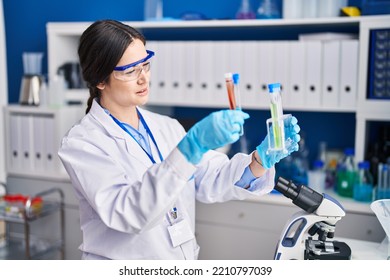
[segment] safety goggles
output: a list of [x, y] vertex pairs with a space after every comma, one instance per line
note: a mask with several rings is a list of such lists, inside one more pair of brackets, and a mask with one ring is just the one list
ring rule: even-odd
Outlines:
[[149, 72], [150, 68], [150, 59], [156, 54], [152, 51], [146, 49], [147, 55], [145, 58], [127, 65], [122, 66], [118, 66], [114, 68], [113, 74], [116, 79], [124, 81], [132, 81], [138, 79], [142, 71], [142, 69], [145, 73]]

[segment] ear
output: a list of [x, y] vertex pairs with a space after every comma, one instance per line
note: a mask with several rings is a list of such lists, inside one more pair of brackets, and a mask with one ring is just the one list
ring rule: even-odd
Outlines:
[[103, 90], [105, 88], [105, 84], [106, 83], [102, 82], [100, 83], [96, 86], [99, 90]]

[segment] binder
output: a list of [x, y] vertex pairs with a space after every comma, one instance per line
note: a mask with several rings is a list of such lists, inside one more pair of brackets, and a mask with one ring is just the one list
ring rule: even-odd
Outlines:
[[172, 41], [168, 43], [169, 53], [169, 64], [166, 68], [167, 74], [167, 95], [168, 93], [167, 99], [171, 104], [176, 105], [180, 105], [186, 102], [185, 97], [183, 93], [184, 88], [183, 77], [183, 71], [185, 63], [186, 63], [184, 55], [184, 45], [182, 41]]
[[212, 92], [213, 102], [216, 106], [224, 108], [229, 108], [229, 104], [225, 82], [224, 74], [231, 71], [230, 67], [228, 63], [228, 43], [230, 42], [224, 41], [214, 41], [213, 56], [214, 63], [213, 74], [213, 87]]
[[48, 115], [43, 118], [44, 126], [45, 149], [44, 154], [44, 168], [49, 172], [55, 172], [57, 171], [59, 167], [56, 159], [57, 159], [57, 153], [59, 146], [60, 143], [57, 143], [56, 139], [55, 120], [54, 116]]
[[304, 41], [305, 47], [305, 51], [306, 55], [305, 60], [305, 96], [306, 104], [308, 108], [319, 108], [321, 105], [321, 94], [322, 66], [322, 41]]
[[21, 136], [21, 118], [19, 114], [10, 114], [9, 121], [9, 128], [10, 134], [9, 138], [10, 144], [9, 142], [10, 151], [8, 151], [9, 155], [8, 160], [9, 158], [8, 162], [10, 170], [21, 170], [22, 168], [21, 162], [22, 160], [22, 156], [21, 139], [20, 134]]
[[268, 84], [275, 82], [274, 71], [274, 62], [275, 50], [273, 41], [262, 41], [258, 43], [258, 72], [259, 94], [259, 98], [260, 100], [259, 105], [263, 108], [269, 108], [269, 103], [270, 103], [268, 94]]
[[290, 91], [289, 93], [289, 62], [290, 64], [289, 57], [289, 41], [275, 41], [273, 44], [274, 55], [273, 60], [273, 69], [274, 71], [273, 80], [270, 81], [270, 83], [281, 83], [281, 91], [284, 107], [287, 109], [292, 101], [292, 96]]
[[260, 90], [258, 84], [259, 79], [257, 75], [259, 74], [258, 67], [258, 56], [257, 47], [258, 43], [254, 41], [245, 41], [242, 46], [243, 50], [243, 66], [241, 78], [241, 101], [243, 107], [258, 108], [261, 104], [260, 96], [259, 92]]
[[288, 106], [292, 108], [301, 108], [305, 106], [305, 69], [306, 65], [305, 60], [305, 46], [303, 42], [297, 41], [289, 42], [289, 67], [288, 65], [289, 73], [289, 79], [288, 88], [286, 93], [289, 97], [288, 102]]
[[198, 62], [199, 67], [197, 67], [198, 72], [197, 74], [198, 78], [196, 86], [197, 88], [197, 92], [198, 98], [197, 105], [202, 105], [212, 107], [216, 106], [213, 100], [213, 90], [212, 92], [214, 67], [213, 58], [213, 43], [210, 41], [202, 41], [197, 43], [199, 51], [199, 58]]
[[324, 41], [323, 44], [323, 74], [322, 78], [323, 82], [322, 87], [322, 107], [327, 109], [331, 109], [339, 107], [339, 85], [340, 63], [340, 41]]
[[44, 122], [44, 117], [41, 115], [34, 115], [33, 118], [33, 135], [32, 139], [33, 139], [34, 154], [32, 154], [33, 166], [33, 170], [39, 173], [45, 172], [44, 158], [45, 156], [45, 145], [46, 139], [44, 138], [45, 134], [44, 127], [45, 123]]
[[170, 97], [170, 90], [169, 85], [171, 81], [170, 77], [171, 59], [171, 54], [169, 42], [164, 41], [158, 43], [159, 58], [157, 65], [158, 69], [157, 70], [158, 74], [157, 78], [158, 98], [157, 96], [158, 101], [164, 104], [168, 103], [172, 101]]
[[157, 102], [158, 100], [158, 95], [159, 91], [158, 84], [159, 77], [158, 66], [160, 59], [161, 61], [161, 56], [159, 52], [158, 45], [158, 41], [148, 41], [146, 47], [147, 49], [152, 51], [155, 52], [155, 56], [151, 59], [150, 80], [150, 84], [149, 101], [150, 103]]
[[32, 115], [28, 114], [20, 114], [20, 124], [21, 130], [20, 128], [21, 146], [21, 169], [27, 172], [31, 172], [32, 170], [32, 159], [34, 154], [32, 142], [33, 141], [32, 126]]
[[340, 107], [345, 108], [355, 108], [357, 100], [357, 87], [358, 65], [358, 49], [359, 45], [358, 40], [347, 40], [345, 41], [341, 41], [340, 50], [340, 90], [339, 88], [340, 96]]
[[197, 106], [198, 102], [197, 90], [198, 78], [198, 68], [199, 66], [198, 61], [199, 57], [198, 52], [198, 43], [195, 41], [189, 41], [185, 42], [185, 46], [184, 51], [185, 62], [183, 71], [184, 89], [183, 91], [185, 103], [191, 106]]

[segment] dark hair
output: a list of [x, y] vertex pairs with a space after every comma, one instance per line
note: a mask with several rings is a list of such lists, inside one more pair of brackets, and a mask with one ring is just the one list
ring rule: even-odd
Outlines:
[[78, 51], [79, 59], [83, 77], [89, 89], [90, 95], [87, 104], [86, 113], [89, 113], [94, 97], [100, 97], [100, 91], [96, 86], [102, 82], [108, 82], [109, 76], [121, 58], [128, 47], [135, 39], [140, 39], [145, 45], [145, 38], [140, 32], [133, 28], [118, 21], [112, 20], [100, 20], [95, 22], [86, 29], [81, 36], [79, 43]]

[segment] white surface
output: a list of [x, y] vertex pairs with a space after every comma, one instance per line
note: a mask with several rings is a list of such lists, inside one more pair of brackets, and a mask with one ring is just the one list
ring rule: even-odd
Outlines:
[[351, 257], [352, 260], [386, 260], [387, 258], [384, 244], [379, 243], [375, 242], [365, 241], [353, 239], [345, 238], [335, 238], [335, 240], [345, 242], [351, 249], [352, 256]]
[[[8, 102], [8, 93], [7, 81], [6, 58], [6, 54], [5, 31], [4, 23], [3, 6], [3, 1], [0, 1], [0, 155], [3, 155], [5, 154], [4, 123], [4, 117], [3, 108]], [[0, 182], [5, 182], [6, 178], [5, 161], [5, 156], [0, 156], [0, 178]]]

